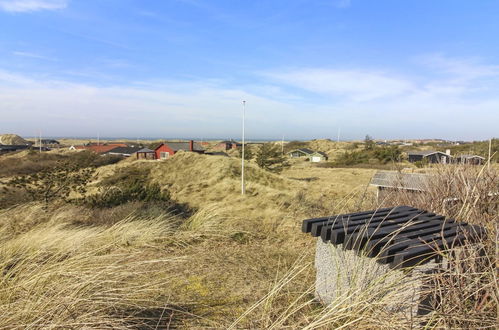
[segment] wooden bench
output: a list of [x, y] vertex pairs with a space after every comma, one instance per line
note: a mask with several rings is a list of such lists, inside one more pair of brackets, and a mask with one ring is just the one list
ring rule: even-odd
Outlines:
[[302, 231], [317, 238], [317, 245], [315, 265], [317, 270], [316, 285], [316, 297], [322, 302], [328, 304], [357, 290], [366, 289], [373, 283], [378, 283], [381, 279], [385, 282], [405, 281], [408, 285], [393, 301], [394, 310], [401, 304], [406, 304], [406, 311], [412, 315], [423, 314], [421, 290], [425, 285], [425, 274], [437, 271], [444, 261], [443, 255], [465, 243], [477, 241], [485, 234], [484, 228], [455, 220], [427, 211], [408, 206], [398, 206], [362, 212], [336, 215], [304, 220], [302, 224]]

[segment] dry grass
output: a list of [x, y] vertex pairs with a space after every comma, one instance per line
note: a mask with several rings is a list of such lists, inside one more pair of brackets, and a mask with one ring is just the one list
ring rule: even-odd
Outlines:
[[[300, 223], [303, 218], [373, 207], [367, 186], [374, 170], [316, 168], [303, 163], [278, 175], [265, 172], [250, 163], [247, 168], [247, 195], [240, 196], [239, 159], [184, 153], [179, 153], [167, 161], [146, 161], [124, 162], [99, 168], [97, 182], [122, 167], [135, 166], [151, 169], [151, 179], [170, 191], [175, 201], [188, 204], [197, 211], [191, 218], [182, 219], [155, 212], [137, 213], [133, 204], [98, 212], [79, 206], [62, 206], [45, 211], [37, 204], [28, 204], [0, 211], [0, 313], [7, 316], [0, 319], [0, 328], [52, 327], [71, 328], [190, 328], [308, 328], [406, 328], [412, 324], [386, 311], [386, 298], [372, 301], [377, 292], [396, 292], [380, 284], [338, 300], [326, 309], [313, 301], [314, 270], [312, 265], [315, 243], [300, 232]], [[461, 309], [444, 314], [434, 313], [432, 326], [460, 325], [448, 319]], [[478, 304], [489, 321], [494, 302]], [[463, 217], [474, 216], [473, 208], [480, 203], [471, 204], [461, 212]], [[478, 320], [477, 312], [472, 318]]]
[[462, 248], [459, 253], [440, 252], [447, 260], [449, 265], [430, 279], [438, 291], [428, 293], [438, 300], [435, 312], [431, 314], [430, 324], [435, 327], [456, 328], [493, 328], [497, 327], [499, 298], [499, 281], [497, 270], [499, 263], [499, 173], [495, 167], [480, 166], [450, 165], [434, 167], [430, 172], [432, 177], [425, 192], [417, 193], [399, 192], [389, 195], [383, 203], [387, 205], [403, 204], [410, 205], [445, 215], [451, 218], [482, 226], [487, 229], [487, 235], [478, 245], [471, 242]]
[[[166, 270], [173, 265], [184, 261], [176, 257], [161, 253], [158, 247], [171, 241], [172, 230], [168, 219], [161, 218], [142, 220], [129, 218], [111, 227], [74, 227], [67, 223], [70, 208], [46, 215], [45, 222], [33, 226], [30, 230], [13, 233], [11, 229], [1, 226], [2, 234], [8, 234], [9, 239], [3, 239], [0, 249], [0, 266], [2, 270], [0, 281], [0, 328], [123, 328], [148, 322], [147, 318], [141, 316], [144, 312], [172, 308], [168, 296], [175, 275]], [[3, 223], [13, 215], [29, 219], [36, 224], [36, 213], [41, 212], [38, 204], [1, 212], [0, 217]]]

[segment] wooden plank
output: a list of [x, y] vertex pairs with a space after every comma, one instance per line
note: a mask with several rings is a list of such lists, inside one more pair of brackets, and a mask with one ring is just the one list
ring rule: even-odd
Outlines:
[[[312, 222], [310, 226], [311, 227], [309, 231], [314, 238], [320, 235], [323, 226], [337, 223], [342, 222], [346, 220], [350, 220], [365, 221], [366, 218], [369, 218], [375, 215], [378, 216], [384, 216], [392, 212], [399, 212], [399, 210], [395, 211], [391, 208], [380, 212], [372, 212], [367, 214], [364, 212], [360, 215], [356, 213], [345, 215], [341, 215], [335, 216], [325, 220]], [[308, 230], [308, 224], [307, 227]]]
[[399, 236], [421, 229], [425, 229], [433, 227], [441, 227], [443, 221], [445, 217], [434, 214], [425, 215], [417, 217], [409, 222], [401, 223], [383, 227], [384, 226], [368, 227], [345, 236], [345, 242], [343, 245], [344, 249], [353, 249], [357, 250], [362, 249], [367, 242], [372, 239], [377, 239], [394, 235]]
[[321, 230], [320, 234], [323, 241], [331, 240], [331, 236], [333, 232], [337, 230], [344, 229], [352, 228], [363, 225], [367, 223], [371, 225], [379, 224], [384, 221], [391, 221], [396, 219], [403, 218], [407, 221], [414, 217], [421, 215], [422, 214], [415, 214], [414, 211], [409, 210], [407, 211], [396, 212], [385, 215], [370, 218], [366, 220], [366, 219], [347, 221], [340, 223], [336, 224], [332, 224], [321, 226]]
[[469, 225], [466, 223], [458, 222], [454, 222], [446, 224], [441, 231], [423, 236], [414, 237], [407, 240], [395, 243], [381, 251], [378, 256], [380, 263], [388, 263], [393, 261], [395, 256], [399, 253], [404, 253], [404, 251], [413, 247], [419, 246], [424, 243], [435, 239], [436, 238], [443, 239], [457, 235], [463, 235], [469, 241], [479, 241], [486, 233], [485, 228], [478, 226]]
[[446, 237], [445, 239], [436, 240], [431, 242], [427, 242], [422, 246], [411, 247], [396, 255], [392, 263], [390, 263], [390, 267], [396, 269], [414, 266], [422, 262], [427, 261], [436, 256], [438, 251], [445, 250], [450, 247], [451, 248], [457, 244], [461, 244], [466, 238], [462, 233], [455, 236], [450, 237]]
[[357, 212], [353, 213], [336, 215], [328, 216], [324, 217], [314, 218], [303, 220], [302, 225], [302, 231], [307, 233], [311, 231], [311, 228], [312, 224], [319, 222], [323, 222], [332, 219], [348, 217], [357, 216], [365, 216], [365, 215], [377, 212], [382, 212], [389, 211], [395, 208], [392, 207], [390, 208], [384, 208], [377, 210], [361, 212]]
[[[406, 223], [418, 215], [408, 212], [396, 217], [393, 219], [388, 218], [381, 221], [367, 224], [359, 224], [352, 226], [337, 228], [332, 228], [329, 239], [334, 245], [341, 244], [345, 241], [345, 236], [355, 232], [365, 227], [373, 227], [377, 226], [382, 227], [388, 226], [396, 224], [401, 224]], [[321, 232], [321, 237], [324, 239]]]
[[383, 213], [388, 213], [391, 211], [396, 211], [400, 210], [411, 209], [415, 210], [417, 209], [407, 206], [396, 206], [398, 207], [382, 208], [376, 210], [361, 212], [351, 213], [347, 214], [335, 215], [324, 217], [315, 218], [303, 220], [302, 225], [302, 232], [307, 233], [311, 232], [313, 223], [319, 223], [324, 222], [333, 219], [342, 218], [350, 218], [354, 219], [359, 218], [364, 218], [370, 215], [375, 215]]
[[447, 237], [453, 237], [458, 234], [463, 233], [463, 226], [455, 223], [453, 223], [446, 227], [442, 230], [437, 231], [413, 238], [408, 238], [405, 240], [401, 240], [381, 250], [377, 257], [379, 262], [384, 264], [389, 263], [393, 261], [396, 255], [405, 253], [404, 251], [411, 248], [418, 247], [426, 245], [426, 242], [443, 239]]
[[404, 235], [397, 237], [395, 237], [392, 235], [377, 239], [373, 239], [369, 240], [366, 244], [365, 250], [368, 256], [371, 257], [379, 256], [380, 252], [384, 249], [386, 249], [390, 246], [394, 246], [395, 244], [399, 244], [406, 241], [417, 238], [447, 230], [462, 225], [452, 220], [450, 221], [446, 220], [441, 222], [441, 226], [426, 228], [412, 232], [407, 233]]

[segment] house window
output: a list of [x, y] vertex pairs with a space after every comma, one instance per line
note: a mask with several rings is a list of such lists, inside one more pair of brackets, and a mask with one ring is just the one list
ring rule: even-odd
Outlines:
[[160, 152], [160, 157], [161, 159], [165, 159], [169, 158], [170, 153], [168, 152]]

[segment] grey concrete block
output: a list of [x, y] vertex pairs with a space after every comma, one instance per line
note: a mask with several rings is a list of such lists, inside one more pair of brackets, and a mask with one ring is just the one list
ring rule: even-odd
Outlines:
[[437, 269], [437, 264], [430, 262], [414, 268], [409, 272], [405, 270], [396, 270], [390, 269], [389, 265], [378, 263], [375, 258], [371, 258], [357, 254], [358, 252], [351, 250], [343, 250], [341, 246], [336, 247], [328, 242], [324, 243], [319, 237], [317, 244], [315, 263], [316, 271], [316, 282], [315, 295], [318, 300], [324, 304], [342, 304], [360, 302], [366, 302], [383, 306], [390, 312], [398, 312], [408, 317], [412, 317], [422, 313], [421, 303], [422, 299], [422, 293], [425, 289], [425, 274], [431, 273]]

